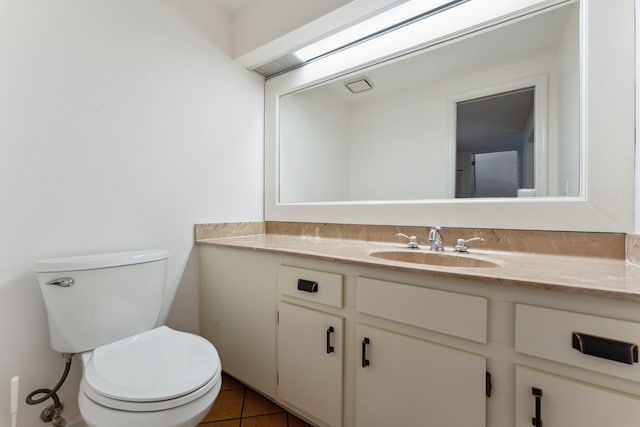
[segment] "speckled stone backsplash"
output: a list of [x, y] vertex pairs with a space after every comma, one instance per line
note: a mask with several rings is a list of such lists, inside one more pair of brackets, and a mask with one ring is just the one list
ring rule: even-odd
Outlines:
[[265, 234], [265, 222], [226, 222], [224, 223], [196, 224], [194, 228], [195, 240], [219, 238], [245, 236], [250, 235]]
[[[488, 250], [529, 253], [552, 254], [617, 259], [627, 259], [631, 262], [640, 264], [640, 235], [626, 235], [622, 233], [609, 233], [517, 230], [443, 227], [441, 231], [446, 246], [453, 246], [458, 238], [467, 239], [474, 237], [483, 237], [485, 242], [471, 242], [469, 247]], [[204, 224], [195, 224], [195, 240], [255, 235], [260, 234], [272, 234], [343, 239], [382, 242], [402, 242], [401, 238], [394, 236], [398, 233], [417, 236], [419, 242], [426, 246], [428, 242], [429, 227], [419, 226], [401, 226], [317, 223], [279, 222], [247, 222]]]
[[[443, 227], [441, 231], [446, 246], [453, 246], [458, 238], [484, 237], [485, 242], [470, 242], [470, 247], [481, 249], [502, 251], [596, 257], [618, 259], [625, 259], [625, 233], [608, 233], [549, 231], [461, 228]], [[417, 236], [419, 243], [428, 244], [429, 227], [413, 226], [364, 225], [281, 222], [266, 222], [266, 234], [279, 234], [385, 242], [403, 241], [395, 234], [400, 233]], [[638, 257], [640, 260], [640, 236], [637, 236]]]
[[640, 265], [640, 234], [626, 234], [626, 258], [628, 262], [635, 264]]

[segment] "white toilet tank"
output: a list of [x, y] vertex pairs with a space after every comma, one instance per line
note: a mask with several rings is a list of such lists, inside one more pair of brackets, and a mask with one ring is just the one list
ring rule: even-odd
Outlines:
[[134, 251], [47, 259], [36, 262], [35, 266], [48, 317], [51, 346], [54, 350], [65, 353], [79, 353], [155, 328], [162, 305], [166, 278], [167, 250], [140, 250]]

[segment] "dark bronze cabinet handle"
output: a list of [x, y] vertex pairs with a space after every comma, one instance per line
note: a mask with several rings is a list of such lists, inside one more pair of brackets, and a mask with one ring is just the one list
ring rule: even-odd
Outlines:
[[587, 334], [580, 332], [572, 332], [572, 347], [584, 354], [619, 362], [629, 364], [638, 363], [638, 346], [637, 344], [614, 340], [609, 338], [600, 337]]
[[314, 293], [318, 292], [318, 282], [304, 279], [298, 279], [297, 285], [297, 289], [301, 291], [307, 292]]
[[370, 342], [369, 338], [365, 337], [362, 342], [362, 362], [361, 366], [364, 368], [370, 365], [370, 361], [368, 360], [366, 356], [366, 352], [367, 346]]
[[532, 394], [535, 398], [535, 416], [532, 420], [532, 425], [536, 427], [542, 427], [541, 410], [542, 391], [540, 388], [532, 387]]
[[331, 344], [331, 334], [335, 331], [333, 326], [332, 328], [332, 326], [327, 329], [326, 334], [326, 353], [329, 354], [334, 352], [334, 348]]

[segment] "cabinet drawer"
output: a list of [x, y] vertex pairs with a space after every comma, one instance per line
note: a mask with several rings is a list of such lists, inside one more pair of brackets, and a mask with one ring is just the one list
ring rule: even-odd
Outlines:
[[[634, 361], [633, 346], [640, 344], [640, 323], [631, 322], [521, 304], [516, 304], [516, 326], [515, 349], [519, 352], [635, 381], [640, 381], [640, 364]], [[612, 360], [620, 357], [621, 352], [630, 351], [629, 363]], [[574, 338], [574, 333], [578, 333], [579, 339]], [[595, 340], [593, 344], [588, 341]]]
[[412, 325], [482, 343], [487, 343], [487, 302], [486, 298], [430, 289], [422, 287], [358, 277], [357, 282], [357, 302], [356, 307], [359, 312], [365, 313]]
[[[550, 374], [520, 366], [516, 366], [516, 427], [530, 427], [538, 414], [542, 426], [566, 426], [595, 427], [609, 426], [622, 427], [635, 427], [639, 425], [640, 419], [640, 398]], [[533, 393], [535, 387], [538, 399]]]
[[278, 272], [278, 287], [281, 294], [287, 295], [336, 307], [342, 307], [342, 275], [281, 265]]

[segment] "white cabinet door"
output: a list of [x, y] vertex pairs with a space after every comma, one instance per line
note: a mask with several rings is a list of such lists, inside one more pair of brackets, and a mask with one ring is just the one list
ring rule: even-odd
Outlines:
[[223, 370], [261, 392], [271, 396], [276, 395], [276, 314], [277, 270], [280, 259], [274, 255], [256, 253], [249, 251], [206, 246], [200, 246], [200, 320], [201, 334], [212, 342], [219, 352]]
[[[589, 385], [558, 376], [520, 366], [516, 366], [516, 427], [525, 427], [536, 426], [537, 412], [539, 416], [540, 426], [549, 427], [568, 427], [572, 426], [589, 427], [640, 427], [640, 398]], [[538, 390], [540, 396], [536, 399], [533, 393], [534, 388]]]
[[359, 324], [356, 329], [359, 346], [356, 377], [356, 426], [361, 427], [418, 426], [431, 427], [456, 427], [465, 426], [482, 427], [486, 425], [486, 361], [484, 357], [383, 330]]
[[278, 365], [279, 379], [278, 394], [279, 398], [289, 403], [332, 426], [340, 426], [342, 422], [343, 328], [343, 318], [321, 312], [282, 302], [279, 306], [278, 351]]

